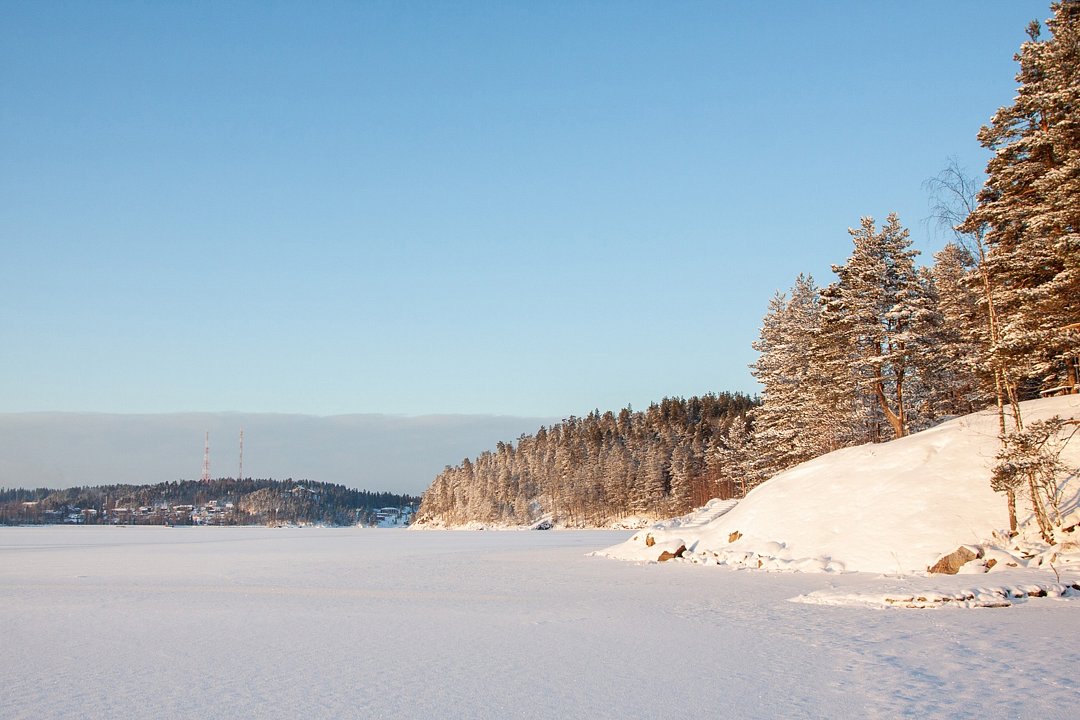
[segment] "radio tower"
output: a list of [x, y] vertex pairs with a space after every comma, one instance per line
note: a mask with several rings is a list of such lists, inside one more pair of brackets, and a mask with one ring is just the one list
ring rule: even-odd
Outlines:
[[209, 438], [209, 434], [207, 430], [205, 441], [203, 466], [201, 482], [206, 483], [210, 483], [210, 461]]
[[238, 482], [243, 480], [243, 444], [244, 432], [241, 426], [239, 437], [239, 472], [237, 478]]

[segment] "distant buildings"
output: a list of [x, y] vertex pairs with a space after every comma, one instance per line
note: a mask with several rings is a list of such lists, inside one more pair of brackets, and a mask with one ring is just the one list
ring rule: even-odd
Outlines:
[[18, 490], [0, 489], [0, 525], [78, 524], [123, 525], [239, 525], [300, 526], [304, 525], [398, 527], [409, 526], [419, 499], [412, 496], [354, 490], [326, 483], [264, 480], [239, 482], [226, 479], [215, 481], [209, 485], [188, 481], [137, 487]]
[[375, 510], [374, 514], [375, 520], [374, 527], [384, 528], [407, 527], [411, 522], [415, 509], [411, 506], [405, 506], [403, 507], [386, 507]]

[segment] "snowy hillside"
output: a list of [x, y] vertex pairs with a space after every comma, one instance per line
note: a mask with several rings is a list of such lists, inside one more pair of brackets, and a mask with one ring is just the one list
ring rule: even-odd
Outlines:
[[[949, 421], [924, 432], [884, 444], [868, 445], [839, 450], [783, 472], [757, 488], [734, 507], [707, 506], [700, 512], [715, 516], [702, 524], [692, 516], [641, 531], [626, 542], [598, 553], [618, 559], [656, 561], [664, 551], [676, 556], [684, 545], [686, 561], [775, 570], [828, 571], [859, 571], [892, 574], [925, 573], [936, 560], [963, 545], [977, 545], [982, 558], [965, 566], [960, 572], [986, 572], [988, 563], [998, 570], [1027, 567], [1049, 562], [1080, 569], [1080, 555], [1077, 551], [1080, 530], [1061, 534], [1060, 545], [1050, 548], [1037, 545], [1026, 497], [1017, 500], [1022, 536], [1010, 542], [1004, 531], [1008, 526], [1006, 497], [990, 489], [989, 476], [999, 446], [996, 413], [986, 411]], [[1074, 395], [1022, 403], [1025, 422], [1052, 417], [1080, 418], [1080, 396]], [[1080, 520], [1076, 502], [1080, 483], [1074, 476], [1065, 488], [1062, 509], [1067, 527]], [[1080, 466], [1080, 436], [1067, 446], [1062, 458], [1070, 468]]]

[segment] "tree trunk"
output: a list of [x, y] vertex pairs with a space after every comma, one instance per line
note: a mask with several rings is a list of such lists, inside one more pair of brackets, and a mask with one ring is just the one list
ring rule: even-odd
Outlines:
[[1028, 483], [1032, 506], [1040, 532], [1041, 537], [1047, 544], [1051, 545], [1055, 544], [1052, 526], [1041, 499], [1037, 485], [1034, 471], [1028, 472]]
[[1016, 511], [1016, 496], [1015, 489], [1009, 488], [1007, 491], [1007, 498], [1009, 521], [1010, 537], [1015, 537], [1018, 533], [1018, 525]]
[[894, 432], [894, 436], [898, 438], [906, 436], [907, 432], [902, 414], [894, 412], [890, 406], [884, 390], [883, 382], [880, 378], [876, 378], [873, 383], [874, 393], [883, 412]]

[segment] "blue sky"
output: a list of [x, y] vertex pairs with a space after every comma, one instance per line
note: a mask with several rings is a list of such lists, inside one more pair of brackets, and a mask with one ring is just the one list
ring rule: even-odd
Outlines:
[[859, 216], [899, 212], [926, 260], [944, 242], [926, 226], [927, 200], [921, 184], [954, 157], [977, 172], [987, 157], [974, 138], [979, 127], [1014, 94], [1015, 54], [1029, 19], [1049, 16], [1048, 2], [860, 2], [247, 3], [3, 3], [0, 30], [0, 330], [0, 413], [53, 410], [128, 413], [199, 411], [408, 414], [471, 413], [558, 417], [713, 391], [757, 389], [746, 367], [768, 298], [805, 270], [826, 285], [831, 264], [845, 260]]

